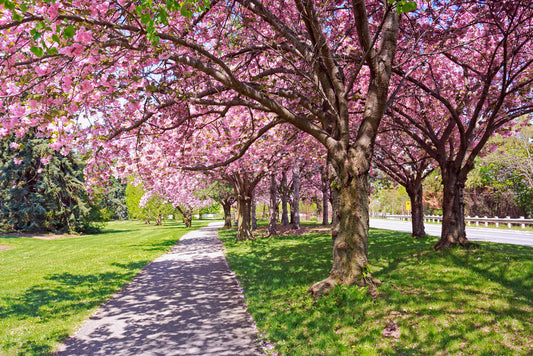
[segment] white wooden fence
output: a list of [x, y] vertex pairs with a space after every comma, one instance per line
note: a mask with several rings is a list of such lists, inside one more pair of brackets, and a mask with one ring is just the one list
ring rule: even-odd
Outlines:
[[[508, 217], [504, 218], [496, 217], [491, 218], [487, 217], [481, 217], [477, 216], [473, 217], [468, 216], [464, 218], [467, 226], [486, 226], [484, 227], [492, 226], [499, 227], [501, 223], [509, 228], [513, 226], [520, 226], [521, 228], [532, 227], [533, 225], [533, 219], [525, 219], [524, 217], [516, 218], [512, 218]], [[372, 214], [372, 217], [383, 218], [388, 219], [411, 220], [411, 215], [396, 215], [381, 213]], [[441, 222], [443, 217], [435, 215], [430, 215], [428, 216], [424, 216], [424, 222]]]

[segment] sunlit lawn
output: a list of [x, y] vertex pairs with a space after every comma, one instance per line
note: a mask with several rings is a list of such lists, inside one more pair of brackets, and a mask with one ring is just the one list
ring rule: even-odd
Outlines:
[[[44, 240], [16, 237], [0, 237], [0, 244], [14, 247], [0, 252], [0, 355], [22, 355], [45, 354], [52, 352], [59, 342], [76, 330], [82, 321], [132, 279], [148, 263], [171, 248], [189, 229], [185, 229], [182, 224], [167, 222], [162, 226], [158, 227], [137, 222], [115, 222], [109, 224], [102, 234], [62, 238], [54, 240]], [[193, 225], [193, 229], [206, 225], [205, 220]]]
[[[315, 232], [300, 236], [283, 236], [236, 243], [234, 230], [221, 230], [220, 235], [224, 242], [230, 267], [236, 274], [244, 289], [248, 307], [265, 339], [275, 345], [275, 351], [282, 355], [434, 355], [438, 354], [477, 355], [533, 355], [533, 248], [502, 244], [482, 243], [479, 249], [456, 248], [439, 252], [431, 250], [437, 238], [418, 240], [411, 238], [410, 234], [373, 229], [369, 240], [370, 272], [384, 282], [379, 288], [380, 296], [374, 300], [369, 294], [367, 288], [351, 287], [338, 287], [331, 295], [315, 301], [305, 293], [311, 284], [326, 277], [331, 265], [331, 238], [328, 233]], [[399, 338], [383, 336], [383, 329], [393, 330], [399, 328]]]

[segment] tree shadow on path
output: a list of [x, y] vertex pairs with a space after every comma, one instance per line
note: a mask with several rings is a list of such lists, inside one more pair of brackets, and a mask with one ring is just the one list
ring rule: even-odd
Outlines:
[[221, 245], [216, 235], [216, 228], [209, 227], [187, 234], [172, 251], [150, 263], [134, 281], [120, 292], [99, 310], [80, 330], [59, 349], [57, 355], [235, 355], [254, 355], [261, 354], [259, 346], [255, 343], [256, 335], [251, 318], [244, 308], [239, 289], [227, 266], [221, 250]]

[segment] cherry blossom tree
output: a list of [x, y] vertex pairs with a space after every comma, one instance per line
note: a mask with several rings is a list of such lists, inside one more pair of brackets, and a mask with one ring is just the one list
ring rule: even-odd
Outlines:
[[224, 215], [224, 227], [231, 228], [232, 226], [231, 209], [234, 204], [236, 200], [233, 189], [230, 184], [221, 180], [216, 180], [207, 185], [208, 186], [200, 191], [200, 196], [208, 197], [212, 199], [222, 206]]
[[[178, 1], [136, 3], [127, 0], [107, 1], [80, 0], [76, 1], [37, 2], [32, 4], [5, 2], [0, 21], [1, 78], [4, 85], [0, 90], [2, 118], [1, 136], [11, 131], [23, 133], [27, 127], [38, 126], [56, 136], [53, 146], [58, 149], [77, 139], [104, 139], [106, 144], [115, 145], [126, 135], [152, 135], [155, 141], [161, 132], [173, 131], [177, 142], [185, 147], [187, 135], [202, 128], [208, 122], [222, 118], [234, 111], [253, 110], [269, 114], [270, 121], [254, 132], [283, 121], [314, 137], [327, 150], [338, 179], [339, 207], [339, 223], [333, 227], [333, 265], [329, 277], [310, 288], [314, 296], [326, 293], [337, 284], [367, 285], [376, 282], [367, 271], [368, 201], [368, 176], [374, 141], [386, 104], [401, 12], [412, 8], [413, 2], [402, 1], [352, 0], [347, 2], [299, 0], [293, 2], [248, 0], [212, 1], [209, 8], [180, 6]], [[226, 153], [210, 152], [212, 163], [234, 149], [229, 145]], [[87, 130], [76, 130], [76, 122], [87, 127], [86, 120], [92, 121]], [[251, 144], [253, 138], [243, 139], [239, 148]], [[255, 121], [250, 115], [246, 123], [252, 127]], [[130, 152], [116, 153], [122, 158]]]
[[421, 58], [415, 60], [398, 57], [399, 66], [395, 68], [396, 80], [405, 82], [402, 93], [392, 109], [397, 126], [405, 132], [437, 162], [441, 170], [443, 186], [443, 225], [441, 238], [434, 249], [458, 244], [467, 246], [464, 217], [463, 190], [468, 174], [474, 168], [474, 161], [493, 133], [504, 127], [520, 116], [533, 112], [533, 8], [530, 1], [510, 0], [500, 1], [465, 1], [458, 3], [451, 1], [432, 1], [427, 10], [419, 18], [413, 17], [411, 25], [402, 27], [403, 35], [407, 40], [401, 42], [407, 49], [415, 45]]
[[405, 188], [411, 203], [411, 211], [412, 235], [419, 238], [425, 237], [423, 202], [423, 180], [435, 169], [435, 165], [431, 163], [431, 159], [428, 154], [424, 151], [404, 132], [390, 129], [388, 125], [383, 124], [376, 142], [376, 152], [373, 162], [379, 169], [387, 174], [391, 179]]

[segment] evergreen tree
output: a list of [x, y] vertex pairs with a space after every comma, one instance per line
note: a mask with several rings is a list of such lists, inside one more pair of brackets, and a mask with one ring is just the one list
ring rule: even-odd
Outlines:
[[123, 183], [119, 180], [112, 178], [109, 186], [101, 189], [95, 194], [93, 194], [97, 200], [103, 216], [106, 221], [113, 220], [127, 220], [129, 217], [129, 210], [126, 201], [126, 186], [128, 185]]
[[84, 187], [83, 164], [79, 156], [73, 153], [57, 152], [49, 147], [49, 139], [36, 134], [36, 130], [31, 130], [22, 137], [8, 136], [0, 141], [0, 220], [2, 229], [7, 231], [44, 232], [64, 233], [69, 232], [94, 232], [99, 230], [102, 218], [95, 203], [91, 201]]

